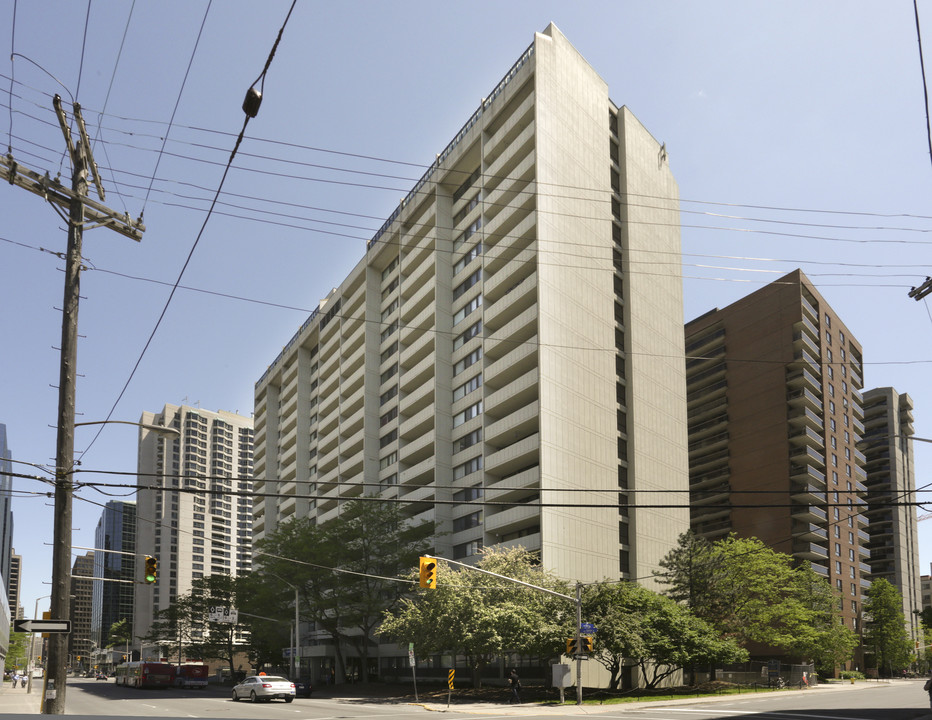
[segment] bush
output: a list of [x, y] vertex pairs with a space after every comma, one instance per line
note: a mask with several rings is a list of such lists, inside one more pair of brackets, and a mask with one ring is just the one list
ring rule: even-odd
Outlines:
[[840, 675], [842, 679], [846, 680], [850, 679], [861, 680], [865, 679], [865, 675], [861, 672], [857, 671], [841, 671]]

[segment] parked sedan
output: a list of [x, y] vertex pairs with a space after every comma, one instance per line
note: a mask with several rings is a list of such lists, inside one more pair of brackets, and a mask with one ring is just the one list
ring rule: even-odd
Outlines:
[[276, 698], [282, 699], [289, 703], [293, 701], [295, 696], [295, 685], [290, 680], [280, 676], [261, 675], [248, 677], [232, 688], [232, 701], [238, 701], [244, 698], [249, 698], [252, 702], [269, 701]]

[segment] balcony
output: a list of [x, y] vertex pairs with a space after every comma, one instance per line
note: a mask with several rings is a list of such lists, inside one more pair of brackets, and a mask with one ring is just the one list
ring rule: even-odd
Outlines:
[[815, 375], [804, 367], [789, 374], [787, 378], [787, 383], [789, 387], [796, 389], [807, 389], [814, 393], [821, 393], [821, 381]]
[[537, 335], [519, 345], [499, 359], [487, 365], [484, 372], [484, 381], [487, 386], [499, 387], [538, 366], [538, 352]]
[[433, 428], [435, 419], [435, 413], [433, 405], [428, 405], [413, 415], [401, 421], [399, 429], [399, 436], [405, 440], [409, 440], [413, 437], [421, 434]]
[[807, 445], [803, 446], [790, 447], [790, 459], [795, 464], [806, 464], [810, 463], [821, 468], [825, 468], [825, 456], [820, 452]]
[[810, 560], [824, 560], [828, 558], [829, 554], [828, 549], [821, 545], [814, 543], [802, 543], [798, 542], [793, 544], [792, 553], [795, 558]]
[[407, 485], [415, 484], [420, 485], [427, 484], [433, 480], [436, 463], [435, 457], [431, 456], [413, 466], [402, 471], [400, 475], [400, 485]]
[[794, 526], [793, 535], [801, 540], [813, 542], [824, 542], [828, 540], [828, 530], [813, 523], [809, 523], [796, 526]]
[[485, 528], [486, 532], [502, 535], [513, 532], [525, 527], [529, 527], [540, 523], [540, 508], [536, 503], [525, 506], [514, 507], [494, 513], [487, 512], [485, 516]]
[[537, 273], [535, 272], [518, 281], [506, 291], [503, 297], [492, 305], [486, 307], [484, 317], [484, 324], [490, 334], [501, 327], [524, 311], [536, 304], [538, 286], [537, 281]]
[[796, 408], [803, 408], [821, 414], [823, 411], [823, 404], [821, 399], [813, 392], [805, 388], [801, 388], [788, 393], [787, 400], [790, 406]]
[[516, 436], [526, 436], [538, 430], [539, 400], [529, 404], [495, 422], [489, 424], [484, 431], [484, 439], [487, 444], [497, 448], [509, 444], [511, 439]]
[[536, 337], [538, 330], [537, 326], [538, 312], [536, 305], [526, 309], [486, 338], [484, 355], [489, 359], [493, 360], [512, 350], [519, 344], [529, 342]]
[[498, 476], [506, 475], [520, 469], [539, 462], [540, 439], [539, 433], [535, 433], [487, 456], [485, 462], [485, 469], [487, 473]]
[[793, 507], [790, 514], [793, 518], [811, 523], [824, 523], [828, 520], [826, 511], [813, 505]]
[[418, 437], [410, 442], [402, 446], [400, 455], [402, 463], [411, 464], [417, 464], [422, 460], [435, 454], [435, 446], [436, 432], [432, 427]]
[[489, 394], [484, 401], [484, 411], [488, 417], [502, 417], [537, 399], [539, 391], [538, 382], [538, 370], [534, 368], [520, 376], [502, 388]]
[[824, 422], [821, 416], [806, 406], [801, 412], [798, 410], [788, 414], [788, 422], [792, 425], [796, 426], [803, 425], [807, 426], [819, 431], [823, 430], [824, 426]]
[[[824, 504], [827, 500], [825, 492], [821, 491], [820, 487], [807, 484], [798, 488], [794, 488], [791, 492], [791, 498], [795, 501], [807, 504]], [[823, 483], [822, 488], [825, 488]]]

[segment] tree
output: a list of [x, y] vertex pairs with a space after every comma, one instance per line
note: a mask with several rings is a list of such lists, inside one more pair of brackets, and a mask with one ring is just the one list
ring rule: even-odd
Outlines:
[[8, 671], [22, 665], [24, 668], [28, 657], [28, 647], [31, 634], [27, 633], [11, 632], [5, 662], [4, 671]]
[[906, 628], [901, 593], [885, 579], [881, 578], [873, 581], [867, 592], [867, 599], [864, 603], [865, 627], [864, 642], [874, 653], [876, 666], [880, 672], [892, 676], [895, 671], [906, 667], [909, 663], [912, 646]]
[[845, 601], [837, 591], [833, 589], [827, 579], [819, 577], [810, 569], [809, 573], [802, 572], [798, 573], [799, 595], [804, 605], [810, 609], [811, 613], [809, 622], [800, 628], [796, 641], [791, 650], [802, 657], [811, 658], [816, 665], [820, 673], [827, 677], [834, 674], [835, 668], [842, 665], [851, 658], [858, 643], [858, 637], [845, 623], [840, 613], [840, 603]]
[[728, 663], [746, 660], [747, 654], [734, 640], [722, 638], [716, 630], [678, 602], [633, 583], [625, 582], [619, 583], [605, 582], [585, 588], [583, 606], [585, 616], [598, 627], [594, 656], [611, 674], [609, 687], [613, 689], [620, 685], [620, 672], [625, 659], [632, 660], [638, 665], [647, 688], [652, 688], [678, 670], [696, 664]]
[[[481, 672], [494, 658], [509, 653], [554, 655], [562, 651], [567, 625], [575, 622], [575, 609], [572, 602], [469, 569], [453, 570], [440, 561], [436, 589], [425, 590], [403, 599], [397, 610], [386, 612], [377, 633], [400, 642], [413, 642], [420, 656], [447, 652], [464, 657], [472, 672], [473, 686], [480, 687]], [[485, 550], [477, 567], [564, 594], [571, 593], [567, 584], [541, 568], [536, 557], [522, 548], [494, 548]]]
[[209, 617], [209, 608], [218, 606], [237, 608], [236, 580], [225, 574], [217, 574], [194, 580], [191, 593], [177, 597], [170, 607], [160, 611], [145, 640], [164, 645], [172, 649], [181, 647], [184, 652], [194, 657], [224, 660], [233, 670], [235, 652], [248, 646], [249, 626], [242, 622], [235, 624], [211, 621]]
[[812, 606], [815, 596], [811, 590], [820, 581], [808, 565], [795, 566], [791, 556], [775, 551], [756, 538], [739, 538], [735, 534], [711, 544], [689, 533], [681, 536], [679, 545], [660, 562], [667, 572], [658, 576], [658, 580], [669, 585], [668, 596], [687, 604], [694, 613], [709, 623], [725, 636], [733, 638], [743, 646], [754, 642], [792, 652], [813, 653], [813, 642], [801, 642], [800, 637], [812, 640], [811, 629], [825, 610], [823, 594], [818, 594], [817, 608]]
[[[123, 646], [128, 649], [133, 642], [132, 627], [127, 617], [113, 623], [109, 629], [107, 647], [112, 648]], [[131, 659], [128, 655], [123, 657], [127, 662]]]
[[371, 500], [357, 500], [344, 503], [339, 517], [319, 526], [309, 519], [299, 519], [283, 524], [256, 545], [261, 565], [257, 573], [266, 576], [269, 583], [284, 586], [282, 579], [298, 587], [302, 617], [316, 622], [333, 636], [338, 664], [345, 675], [342, 644], [351, 644], [360, 660], [361, 681], [368, 681], [368, 659], [373, 637], [385, 610], [394, 609], [408, 586], [397, 581], [426, 550], [435, 527], [432, 522], [413, 523], [404, 514], [398, 504]]

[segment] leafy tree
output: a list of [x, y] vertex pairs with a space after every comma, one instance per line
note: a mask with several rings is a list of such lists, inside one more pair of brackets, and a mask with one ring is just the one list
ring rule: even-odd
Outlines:
[[755, 642], [811, 657], [822, 653], [821, 643], [831, 641], [830, 654], [844, 655], [850, 638], [837, 624], [837, 611], [829, 600], [829, 592], [808, 565], [796, 567], [791, 556], [775, 551], [756, 538], [740, 538], [733, 535], [712, 544], [687, 532], [680, 538], [679, 545], [660, 562], [667, 572], [658, 575], [658, 580], [670, 586], [667, 593], [672, 598], [685, 603], [695, 614], [708, 622], [726, 637], [734, 638], [743, 646]]
[[393, 609], [409, 586], [397, 580], [427, 548], [434, 529], [433, 522], [412, 523], [397, 504], [370, 500], [356, 500], [345, 503], [339, 517], [319, 526], [309, 519], [298, 519], [284, 524], [256, 545], [261, 563], [258, 573], [265, 576], [271, 585], [287, 588], [281, 578], [299, 588], [301, 618], [315, 622], [333, 637], [338, 664], [345, 675], [342, 644], [351, 644], [361, 661], [362, 682], [368, 681], [368, 659], [374, 634], [384, 611]]
[[160, 611], [148, 634], [144, 640], [166, 646], [170, 650], [165, 654], [170, 654], [181, 645], [184, 652], [191, 656], [207, 659], [218, 659], [227, 662], [230, 668], [234, 668], [234, 654], [248, 642], [248, 625], [242, 622], [234, 624], [209, 621], [209, 608], [214, 606], [237, 607], [236, 580], [228, 575], [216, 574], [194, 580], [190, 594], [177, 597], [170, 607]]
[[611, 672], [609, 688], [618, 688], [621, 679], [620, 672], [625, 658], [636, 662], [648, 688], [654, 688], [664, 679], [680, 669], [695, 664], [728, 663], [746, 660], [748, 655], [734, 640], [722, 638], [716, 630], [674, 600], [632, 583], [605, 583], [587, 587], [584, 596], [584, 615], [599, 627], [593, 656]]
[[30, 634], [28, 633], [11, 632], [9, 640], [8, 649], [5, 661], [4, 671], [8, 671], [20, 665], [25, 666], [28, 656], [28, 649]]
[[884, 579], [880, 578], [872, 582], [863, 606], [865, 617], [865, 644], [874, 652], [877, 669], [882, 673], [890, 675], [908, 665], [912, 647], [906, 628], [901, 595], [897, 588]]
[[[111, 648], [122, 646], [128, 648], [133, 642], [132, 627], [128, 619], [124, 618], [113, 623], [109, 629], [108, 640], [106, 647]], [[125, 660], [131, 660], [127, 656]]]
[[842, 665], [851, 658], [858, 643], [858, 637], [845, 623], [839, 611], [839, 603], [843, 601], [827, 580], [818, 576], [811, 571], [798, 573], [800, 599], [811, 612], [809, 623], [800, 628], [796, 641], [790, 650], [802, 657], [811, 658], [821, 673], [827, 676], [833, 675], [835, 668]]
[[[440, 561], [438, 569], [437, 587], [403, 599], [398, 610], [385, 612], [378, 634], [402, 642], [413, 642], [420, 656], [448, 652], [464, 657], [472, 671], [474, 687], [480, 687], [481, 671], [496, 657], [509, 653], [554, 655], [560, 652], [566, 636], [566, 625], [575, 622], [575, 609], [572, 602], [469, 569], [452, 570]], [[477, 567], [560, 593], [570, 594], [567, 584], [541, 568], [536, 557], [522, 548], [492, 548], [485, 551]]]

